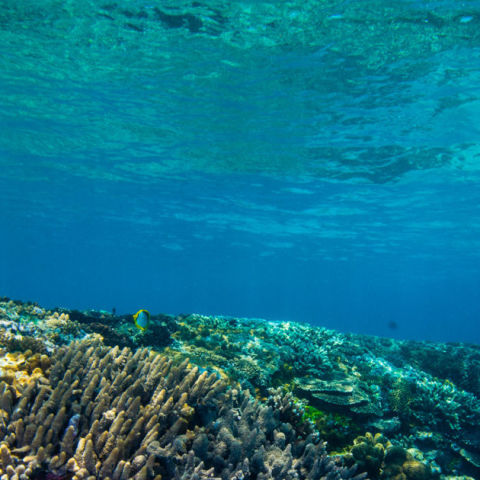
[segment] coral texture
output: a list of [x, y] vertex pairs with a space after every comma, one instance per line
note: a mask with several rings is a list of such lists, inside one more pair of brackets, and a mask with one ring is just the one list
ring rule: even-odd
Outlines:
[[[54, 354], [61, 346], [79, 340], [99, 341], [105, 345], [133, 348], [154, 347], [179, 363], [190, 357], [192, 362], [206, 369], [212, 369], [260, 397], [268, 397], [270, 388], [278, 386], [295, 394], [297, 408], [304, 408], [304, 421], [309, 420], [327, 443], [328, 452], [346, 453], [355, 438], [369, 431], [387, 436], [390, 441], [408, 451], [414, 449], [420, 453], [414, 457], [427, 465], [432, 472], [447, 475], [479, 475], [480, 433], [480, 409], [478, 373], [480, 369], [480, 346], [457, 344], [453, 345], [405, 341], [343, 333], [291, 322], [274, 322], [265, 320], [195, 315], [152, 315], [148, 331], [142, 332], [136, 328], [131, 315], [117, 315], [113, 312], [90, 310], [83, 312], [61, 308], [49, 310], [30, 302], [22, 302], [0, 297], [0, 349], [12, 352], [23, 352], [26, 363], [11, 362], [12, 357], [4, 357], [3, 379], [14, 387], [40, 372], [34, 372], [26, 351], [29, 350], [39, 358]], [[302, 419], [290, 421], [298, 431], [303, 429]]]
[[371, 433], [367, 432], [365, 436], [357, 437], [354, 442], [350, 454], [346, 456], [346, 460], [357, 464], [359, 471], [366, 471], [373, 478], [377, 478], [393, 480], [433, 480], [438, 478], [438, 474], [432, 472], [427, 465], [414, 458], [412, 454], [401, 447], [396, 445], [392, 445], [383, 435], [377, 433], [374, 437]]
[[186, 360], [177, 365], [167, 357], [143, 348], [134, 353], [127, 348], [108, 348], [97, 342], [83, 341], [58, 349], [53, 357], [49, 377], [36, 377], [18, 391], [6, 382], [0, 382], [0, 479], [25, 479], [58, 478], [119, 480], [176, 479], [180, 480], [209, 478], [230, 479], [329, 479], [364, 478], [364, 474], [354, 477], [355, 467], [349, 469], [342, 466], [340, 459], [327, 456], [324, 446], [312, 432], [299, 432], [288, 422], [297, 418], [291, 398], [272, 393], [266, 404], [253, 400], [248, 391], [228, 387], [226, 381], [214, 372], [201, 371]]
[[18, 352], [14, 353], [7, 353], [0, 356], [0, 380], [10, 385], [14, 388], [17, 395], [19, 394], [19, 391], [36, 378], [42, 377], [49, 371], [50, 365], [50, 359], [47, 355], [33, 354], [31, 350], [27, 350], [23, 354]]

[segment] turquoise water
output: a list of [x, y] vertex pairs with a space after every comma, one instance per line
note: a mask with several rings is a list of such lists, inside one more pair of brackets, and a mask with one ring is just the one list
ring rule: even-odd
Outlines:
[[195, 312], [305, 321], [343, 330], [408, 338], [479, 342], [480, 200], [480, 2], [227, 2], [39, 1], [0, 1], [0, 246], [1, 294], [74, 308], [98, 308], [136, 311], [139, 306], [166, 312]]

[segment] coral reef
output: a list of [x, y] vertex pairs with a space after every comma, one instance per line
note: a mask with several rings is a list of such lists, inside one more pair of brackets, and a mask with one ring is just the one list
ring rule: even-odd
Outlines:
[[98, 342], [87, 340], [59, 348], [52, 357], [48, 380], [42, 376], [23, 385], [18, 391], [4, 381], [0, 382], [0, 405], [2, 413], [0, 431], [0, 476], [7, 479], [59, 478], [120, 480], [217, 478], [222, 479], [320, 479], [327, 475], [329, 479], [364, 478], [364, 474], [354, 477], [354, 468], [344, 467], [340, 459], [327, 456], [324, 445], [313, 432], [302, 435], [287, 420], [296, 418], [292, 398], [275, 392], [263, 403], [253, 399], [248, 391], [227, 387], [225, 380], [215, 373], [201, 371], [186, 360], [179, 364], [162, 355], [141, 347], [134, 353], [129, 348], [107, 347]]
[[66, 345], [72, 341], [93, 336], [100, 336], [105, 345], [134, 348], [140, 346], [153, 346], [159, 348], [163, 348], [171, 343], [171, 333], [177, 329], [176, 321], [173, 317], [160, 314], [152, 316], [148, 332], [141, 332], [133, 324], [131, 315], [123, 315], [117, 316], [109, 312], [67, 310], [63, 308], [57, 308], [50, 310], [44, 309], [31, 302], [23, 303], [17, 300], [11, 300], [5, 297], [0, 297], [0, 346], [4, 345], [11, 351], [28, 349], [42, 353], [53, 350], [59, 345]]
[[[110, 312], [80, 311], [57, 308], [48, 310], [31, 303], [24, 303], [0, 298], [0, 346], [7, 352], [23, 352], [27, 351], [55, 357], [59, 348], [80, 340], [135, 350], [143, 347], [154, 348], [179, 364], [189, 359], [203, 371], [218, 376], [243, 396], [248, 389], [263, 406], [271, 397], [271, 388], [278, 387], [283, 394], [290, 392], [292, 407], [300, 416], [292, 416], [288, 421], [303, 438], [316, 432], [323, 441], [328, 441], [326, 448], [329, 453], [346, 454], [356, 437], [368, 438], [365, 432], [380, 433], [392, 443], [410, 454], [420, 452], [413, 457], [435, 474], [441, 473], [445, 479], [468, 475], [480, 479], [480, 406], [478, 382], [480, 367], [480, 346], [403, 341], [342, 333], [298, 323], [199, 315], [153, 315], [151, 325], [146, 332], [139, 331], [133, 323], [131, 315], [116, 315]], [[195, 454], [189, 461], [192, 468], [197, 468], [199, 458], [204, 462], [205, 471], [215, 467], [214, 475], [221, 475], [220, 464], [209, 454], [205, 457]], [[371, 478], [401, 475], [387, 468], [383, 458], [381, 468]], [[21, 387], [12, 383], [12, 373], [3, 378], [19, 396]], [[199, 422], [186, 431], [214, 428], [207, 423]], [[227, 390], [223, 401], [237, 402]], [[215, 433], [212, 429], [205, 433], [211, 437]], [[42, 371], [42, 378], [48, 377], [48, 371]], [[275, 445], [270, 437], [266, 445]], [[251, 477], [253, 468], [250, 464], [248, 471]]]

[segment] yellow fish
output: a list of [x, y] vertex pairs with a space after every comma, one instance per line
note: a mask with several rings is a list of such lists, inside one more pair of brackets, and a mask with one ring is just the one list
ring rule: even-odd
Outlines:
[[147, 328], [150, 320], [150, 314], [147, 310], [143, 309], [142, 309], [137, 312], [137, 313], [133, 315], [134, 322], [136, 327], [144, 332]]

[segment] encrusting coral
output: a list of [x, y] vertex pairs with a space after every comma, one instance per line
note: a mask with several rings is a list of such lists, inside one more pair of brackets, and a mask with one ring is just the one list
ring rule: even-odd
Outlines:
[[14, 388], [17, 395], [22, 388], [36, 378], [42, 377], [48, 373], [50, 366], [50, 358], [46, 355], [41, 355], [37, 353], [33, 354], [31, 350], [28, 350], [23, 353], [16, 352], [3, 354], [0, 358], [0, 380], [8, 384]]
[[58, 349], [53, 356], [49, 377], [38, 376], [18, 390], [4, 381], [0, 382], [0, 478], [15, 480], [51, 478], [122, 480], [252, 479], [362, 479], [365, 475], [354, 476], [355, 467], [349, 469], [343, 466], [340, 459], [327, 456], [324, 445], [312, 432], [298, 432], [289, 421], [295, 420], [294, 404], [289, 397], [273, 391], [265, 404], [254, 400], [248, 391], [228, 387], [226, 381], [214, 372], [201, 371], [186, 360], [179, 365], [167, 357], [143, 348], [133, 352], [129, 348], [106, 347], [97, 342], [83, 341]]
[[371, 478], [377, 478], [393, 480], [433, 480], [439, 476], [432, 472], [428, 466], [414, 458], [410, 453], [400, 446], [393, 445], [381, 434], [372, 435], [369, 431], [365, 435], [356, 438], [349, 454], [345, 456], [347, 462], [356, 463], [359, 471], [366, 471]]

